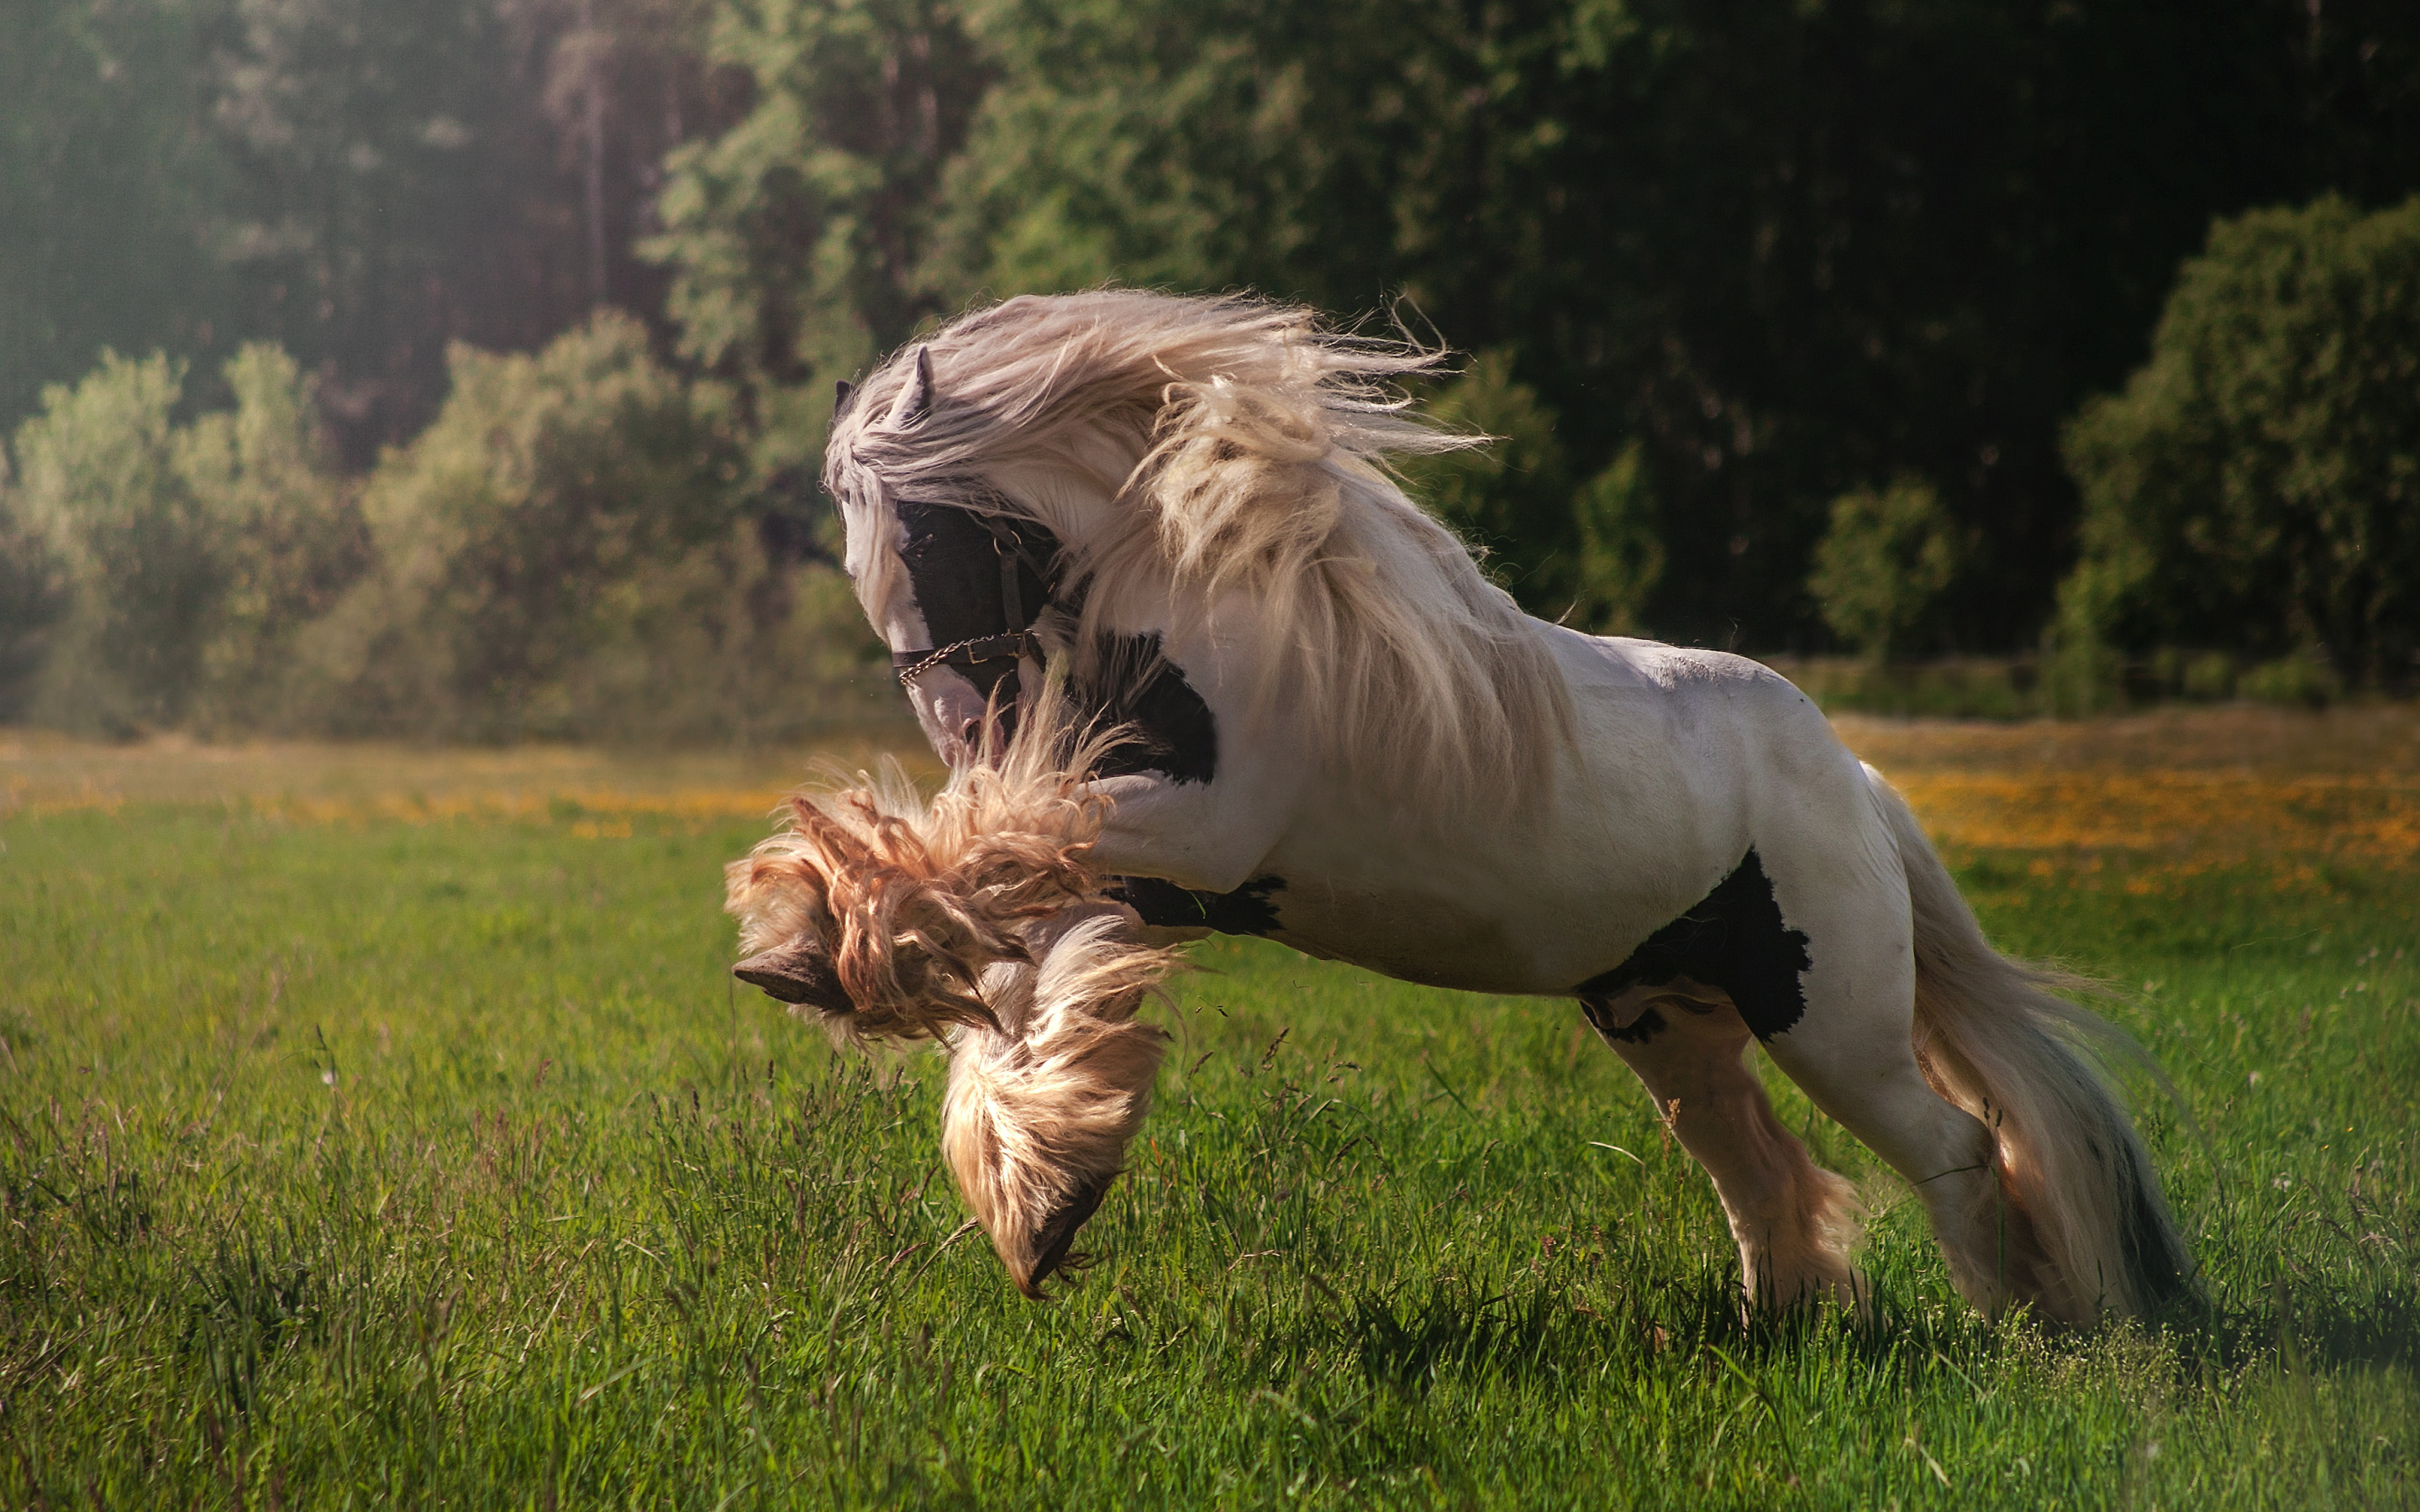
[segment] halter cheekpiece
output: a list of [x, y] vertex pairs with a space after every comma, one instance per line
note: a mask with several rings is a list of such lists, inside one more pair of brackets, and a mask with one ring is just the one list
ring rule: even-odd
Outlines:
[[[1053, 533], [1037, 523], [988, 513], [959, 504], [919, 501], [927, 508], [946, 509], [969, 518], [989, 534], [1000, 562], [1001, 625], [997, 631], [961, 639], [938, 647], [892, 653], [894, 672], [903, 687], [912, 687], [920, 677], [938, 667], [951, 666], [972, 675], [981, 664], [1005, 659], [1012, 663], [998, 681], [1011, 683], [1010, 697], [1014, 698], [1015, 663], [1023, 656], [1042, 657], [1045, 650], [1032, 628], [1042, 609], [1051, 607], [1058, 592], [1061, 548]], [[1030, 572], [1045, 587], [1041, 603], [1028, 609], [1019, 566]]]

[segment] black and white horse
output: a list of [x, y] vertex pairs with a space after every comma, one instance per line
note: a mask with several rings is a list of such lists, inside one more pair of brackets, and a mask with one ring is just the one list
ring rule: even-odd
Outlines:
[[[1783, 678], [1742, 657], [1579, 633], [1527, 617], [1480, 573], [1462, 542], [1409, 501], [1386, 458], [1468, 444], [1422, 424], [1385, 385], [1431, 363], [1424, 353], [1321, 331], [1307, 312], [1251, 301], [1105, 291], [1014, 301], [968, 315], [881, 366], [838, 404], [824, 476], [846, 520], [849, 571], [937, 751], [957, 768], [978, 764], [988, 710], [1030, 712], [1049, 663], [1083, 716], [1126, 726], [1137, 737], [1080, 773], [1103, 809], [1088, 864], [1125, 878], [1116, 894], [1147, 931], [1088, 924], [1035, 947], [1125, 950], [1151, 930], [1252, 933], [1408, 980], [1475, 991], [1566, 996], [1634, 1071], [1720, 1193], [1751, 1296], [1766, 1305], [1853, 1294], [1854, 1196], [1779, 1124], [1744, 1054], [1751, 1042], [1912, 1185], [1926, 1206], [1959, 1289], [1988, 1311], [2023, 1302], [2065, 1321], [2148, 1311], [2191, 1288], [2191, 1266], [2138, 1135], [2077, 1044], [2110, 1030], [2046, 990], [2053, 980], [1993, 952], [1902, 799], [1843, 748], [1816, 706]], [[845, 1011], [809, 938], [742, 969], [771, 991]], [[993, 1236], [1046, 1274], [1073, 1229], [1063, 1213], [1054, 1245]], [[1105, 1181], [1095, 1151], [1088, 1178], [1059, 1182], [1088, 1215]]]

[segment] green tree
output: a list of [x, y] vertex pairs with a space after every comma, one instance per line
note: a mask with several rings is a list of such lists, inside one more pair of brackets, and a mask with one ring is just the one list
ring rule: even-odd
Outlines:
[[225, 580], [221, 548], [206, 509], [178, 469], [172, 412], [182, 393], [182, 367], [159, 354], [138, 362], [105, 353], [101, 366], [76, 385], [46, 387], [43, 413], [20, 426], [14, 444], [20, 484], [14, 492], [24, 518], [64, 563], [71, 607], [46, 671], [39, 707], [46, 717], [82, 728], [129, 729], [173, 724], [181, 717], [197, 681], [210, 614]]
[[1569, 603], [1573, 582], [1572, 483], [1554, 416], [1532, 389], [1513, 378], [1512, 353], [1503, 349], [1482, 354], [1431, 399], [1427, 410], [1444, 428], [1488, 440], [1484, 446], [1412, 460], [1405, 469], [1413, 495], [1481, 550], [1491, 573], [1526, 603], [1554, 615]]
[[[934, 276], [954, 297], [1069, 289], [1110, 280], [1197, 289], [1249, 285], [1351, 313], [1377, 301], [1392, 277], [1395, 193], [1407, 177], [1442, 170], [1461, 180], [1449, 159], [1472, 113], [1461, 101], [1461, 8], [1428, 0], [1298, 8], [1165, 0], [970, 0], [968, 27], [1000, 63], [1001, 80], [975, 123], [965, 158], [953, 167]], [[1534, 32], [1539, 16], [1505, 14], [1501, 30]], [[1456, 339], [1476, 346], [1502, 339], [1479, 330], [1456, 330]], [[1499, 255], [1517, 259], [1526, 249], [1499, 244]]]
[[1857, 489], [1838, 497], [1832, 505], [1829, 528], [1818, 546], [1807, 587], [1832, 631], [1877, 661], [1904, 651], [1936, 615], [1965, 555], [1959, 529], [1944, 510], [1937, 491], [1923, 480], [1903, 476], [1884, 490]]
[[2154, 336], [2151, 359], [2118, 393], [2091, 401], [2066, 432], [2067, 455], [2085, 497], [2082, 559], [2062, 588], [2062, 627], [2069, 636], [2129, 649], [2184, 643], [2272, 657], [2302, 647], [2319, 648], [2345, 679], [2397, 686], [2409, 678], [2420, 635], [2420, 199], [2371, 215], [2331, 196], [2301, 209], [2263, 210], [2214, 225], [2205, 253], [2186, 263]]
[[212, 208], [226, 187], [224, 167], [194, 123], [207, 110], [209, 39], [223, 9], [219, 0], [45, 0], [0, 6], [0, 431], [8, 431], [39, 407], [44, 384], [73, 380], [92, 367], [102, 348], [195, 350], [233, 326], [236, 290], [207, 247]]
[[716, 62], [748, 70], [755, 86], [753, 109], [721, 137], [675, 151], [659, 208], [664, 230], [646, 249], [673, 270], [668, 308], [680, 325], [682, 352], [739, 385], [766, 444], [765, 471], [811, 462], [827, 424], [833, 380], [852, 377], [943, 306], [922, 276], [942, 167], [958, 147], [990, 74], [960, 24], [957, 8], [941, 0], [729, 0], [718, 9], [709, 52]]
[[[969, 25], [1001, 69], [947, 181], [931, 279], [956, 298], [1070, 287], [1109, 279], [1198, 289], [1249, 285], [1350, 316], [1406, 291], [1456, 345], [1514, 352], [1576, 475], [1594, 476], [1636, 442], [1660, 504], [1667, 563], [1648, 616], [1666, 632], [1779, 643], [1807, 627], [1806, 572], [1844, 482], [1916, 471], [1982, 548], [1948, 616], [1962, 640], [2011, 642], [2040, 624], [2074, 505], [2055, 445], [2057, 420], [2131, 364], [2174, 264], [2218, 211], [2340, 180], [2405, 193], [2420, 181], [2399, 63], [2420, 39], [2420, 9], [2331, 4], [2322, 23], [2283, 0], [2235, 0], [2203, 12], [2153, 4], [1724, 7], [1695, 0], [1344, 1], [1312, 8], [1169, 0], [968, 0]], [[1569, 518], [1549, 538], [1498, 545], [1502, 559], [1567, 550]]]
[[628, 317], [604, 314], [533, 356], [488, 354], [458, 346], [450, 355], [454, 389], [434, 424], [409, 447], [390, 454], [368, 482], [364, 502], [378, 565], [311, 633], [305, 649], [329, 702], [353, 729], [501, 738], [571, 733], [566, 682], [619, 621], [626, 586], [733, 529], [741, 460], [726, 405], [713, 389], [693, 389], [649, 357], [644, 331]]
[[204, 521], [215, 564], [216, 590], [197, 672], [202, 719], [220, 728], [294, 723], [301, 714], [284, 703], [299, 637], [366, 568], [369, 551], [354, 482], [340, 472], [315, 401], [316, 383], [278, 347], [250, 344], [225, 364], [224, 379], [235, 398], [234, 409], [202, 415], [173, 440], [174, 462]]
[[445, 340], [460, 335], [496, 346], [534, 346], [588, 306], [573, 196], [542, 110], [529, 24], [546, 14], [535, 7], [518, 17], [493, 0], [228, 0], [230, 14], [209, 58], [211, 93], [206, 125], [230, 182], [214, 203], [213, 251], [243, 283], [249, 332], [273, 336], [309, 366], [327, 368], [321, 398], [353, 435], [359, 455], [374, 441], [402, 440], [424, 422], [442, 381]]
[[65, 565], [41, 533], [22, 518], [13, 498], [6, 450], [0, 448], [0, 723], [20, 718], [32, 698], [50, 656], [53, 632], [71, 601]]
[[[172, 421], [185, 386], [181, 367], [160, 353], [139, 363], [110, 356], [77, 386], [48, 389], [45, 413], [21, 426], [15, 445], [23, 481], [5, 500], [23, 527], [0, 546], [1, 571], [30, 596], [9, 611], [21, 660], [39, 648], [44, 684], [37, 713], [77, 727], [122, 730], [183, 723], [256, 723], [271, 717], [300, 632], [364, 567], [365, 545], [351, 486], [334, 467], [307, 379], [280, 349], [252, 345], [227, 362], [223, 378], [237, 402], [180, 427]], [[56, 635], [39, 634], [63, 614]]]
[[1606, 468], [1580, 488], [1574, 502], [1579, 534], [1577, 623], [1604, 634], [1635, 635], [1643, 631], [1648, 608], [1664, 571], [1666, 558], [1653, 490], [1648, 474], [1643, 445], [1634, 440]]

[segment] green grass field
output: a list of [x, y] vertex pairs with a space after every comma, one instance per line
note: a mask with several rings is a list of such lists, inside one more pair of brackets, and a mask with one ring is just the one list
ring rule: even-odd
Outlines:
[[[1048, 1305], [1017, 1298], [936, 1166], [937, 1059], [844, 1055], [729, 980], [717, 869], [766, 831], [744, 800], [680, 802], [675, 788], [734, 778], [657, 773], [648, 801], [612, 798], [613, 769], [463, 778], [473, 758], [400, 759], [413, 791], [340, 798], [308, 754], [240, 773], [172, 749], [111, 792], [65, 782], [74, 751], [1, 750], [0, 1131], [0, 1504], [30, 1506], [1484, 1505], [2365, 1507], [2420, 1504], [2420, 873], [2400, 845], [2419, 786], [2404, 755], [2328, 786], [2269, 767], [2181, 808], [2142, 844], [2009, 843], [2021, 802], [1952, 763], [1913, 787], [1996, 938], [2124, 986], [2109, 1011], [2147, 1041], [2181, 1088], [2180, 1105], [2136, 1086], [2145, 1122], [2209, 1275], [2206, 1309], [2078, 1336], [1963, 1311], [1907, 1195], [1776, 1077], [1781, 1116], [1869, 1192], [1875, 1317], [1744, 1325], [1735, 1313], [1736, 1261], [1710, 1190], [1569, 1003], [1428, 992], [1238, 941], [1202, 948], [1167, 1018], [1178, 1034], [1146, 1136], [1086, 1242], [1096, 1262]], [[2143, 760], [2121, 755], [2074, 768], [2123, 798]], [[1920, 778], [1923, 732], [1866, 731]], [[1986, 846], [1956, 842], [1967, 801], [1993, 802]]]

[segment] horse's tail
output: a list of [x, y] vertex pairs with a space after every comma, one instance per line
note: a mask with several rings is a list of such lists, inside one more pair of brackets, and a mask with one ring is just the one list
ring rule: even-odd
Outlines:
[[1914, 1041], [1918, 1062], [1934, 1088], [1993, 1130], [2008, 1222], [2030, 1228], [2036, 1257], [2035, 1290], [2048, 1309], [2085, 1322], [2103, 1310], [2137, 1317], [2195, 1291], [2193, 1261], [2162, 1196], [2148, 1152], [2118, 1099], [2086, 1058], [2087, 1044], [2149, 1060], [2124, 1032], [2054, 995], [2052, 989], [2089, 989], [2083, 980], [2008, 959], [1995, 951], [1905, 801], [1869, 765], [1868, 779], [1893, 833], [1910, 887], [1916, 975]]

